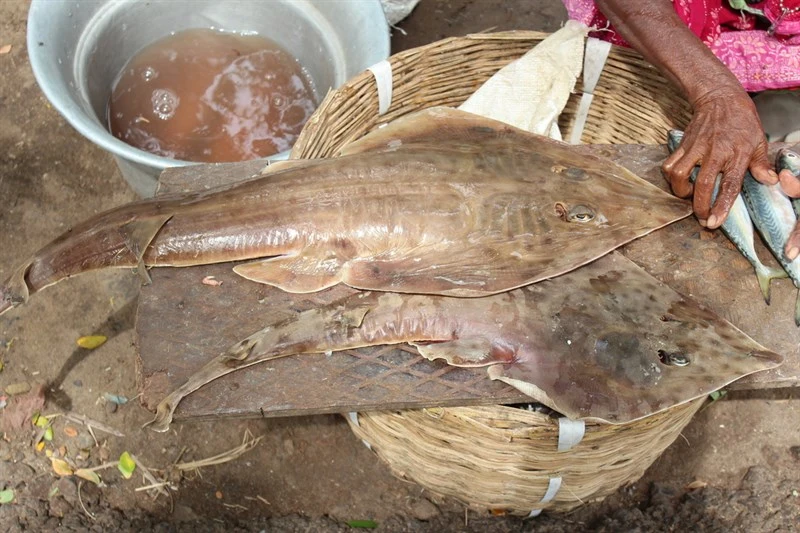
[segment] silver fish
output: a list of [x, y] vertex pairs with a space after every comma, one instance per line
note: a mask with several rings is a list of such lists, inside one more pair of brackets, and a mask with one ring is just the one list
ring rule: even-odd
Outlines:
[[[755, 226], [764, 239], [767, 246], [782, 266], [796, 287], [800, 290], [800, 261], [790, 261], [785, 257], [784, 249], [788, 239], [797, 222], [797, 218], [790, 199], [783, 192], [779, 184], [771, 185], [760, 184], [748, 171], [745, 176], [742, 189], [742, 194]], [[800, 291], [795, 306], [795, 324], [800, 327]]]
[[[725, 235], [751, 264], [754, 268], [761, 291], [766, 303], [770, 304], [770, 283], [772, 279], [785, 278], [788, 274], [782, 269], [764, 265], [759, 258], [755, 250], [753, 224], [741, 194], [736, 199], [725, 221], [720, 228]], [[681, 143], [684, 133], [679, 130], [669, 130], [668, 135], [668, 150], [673, 153]], [[693, 184], [701, 167], [697, 166], [692, 172], [690, 179]], [[712, 196], [712, 202], [716, 199], [719, 188], [719, 180], [718, 178]]]

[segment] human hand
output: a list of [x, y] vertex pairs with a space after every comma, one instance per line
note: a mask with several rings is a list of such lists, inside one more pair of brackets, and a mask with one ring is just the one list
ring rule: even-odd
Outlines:
[[[686, 198], [693, 195], [693, 209], [701, 224], [713, 230], [723, 223], [730, 209], [740, 192], [745, 172], [749, 169], [755, 179], [762, 183], [773, 184], [778, 183], [778, 176], [767, 159], [767, 142], [754, 105], [745, 91], [737, 86], [720, 86], [706, 93], [694, 101], [694, 116], [685, 131], [682, 143], [664, 162], [663, 170], [675, 195]], [[722, 173], [718, 194], [712, 206], [712, 196], [717, 176]], [[693, 185], [690, 181], [690, 175], [696, 165], [702, 166]], [[800, 181], [797, 188], [800, 194]]]
[[[776, 164], [782, 189], [790, 197], [800, 197], [800, 156], [796, 151], [800, 146], [796, 146], [794, 150], [785, 148], [780, 150], [777, 155]], [[784, 253], [787, 259], [791, 261], [795, 259], [800, 253], [800, 222], [797, 222], [784, 247]], [[795, 207], [796, 213], [799, 209]]]

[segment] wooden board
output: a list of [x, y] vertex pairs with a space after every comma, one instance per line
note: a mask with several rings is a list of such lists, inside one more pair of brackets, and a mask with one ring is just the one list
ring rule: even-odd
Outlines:
[[[190, 395], [179, 407], [175, 418], [226, 416], [281, 416], [377, 409], [421, 408], [426, 406], [483, 405], [527, 402], [527, 398], [510, 386], [489, 380], [484, 369], [461, 369], [422, 359], [413, 348], [382, 346], [323, 355], [308, 355], [277, 360], [231, 374]], [[137, 318], [138, 376], [145, 405], [151, 408], [196, 369], [230, 345], [276, 319], [334, 300], [350, 289], [339, 287], [313, 295], [290, 295], [273, 288], [248, 282], [231, 273], [231, 264], [175, 269], [152, 269], [153, 284], [142, 288]], [[771, 306], [764, 305], [751, 266], [722, 234], [705, 230], [691, 217], [623, 247], [623, 254], [677, 291], [701, 301], [767, 347], [787, 357], [781, 368], [742, 379], [733, 386], [752, 388], [796, 386], [800, 381], [800, 330], [793, 325], [795, 289], [787, 279], [774, 282]], [[160, 192], [188, 191], [247, 179], [260, 170], [260, 162], [169, 169], [162, 174]], [[613, 159], [654, 184], [668, 189], [659, 169], [666, 153], [662, 146], [583, 146], [587, 151]], [[216, 286], [201, 283], [206, 276], [213, 276], [223, 284]], [[770, 259], [762, 246], [761, 258]]]

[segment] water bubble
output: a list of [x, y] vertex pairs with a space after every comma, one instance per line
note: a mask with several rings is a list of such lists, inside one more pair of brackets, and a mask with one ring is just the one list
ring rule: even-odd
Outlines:
[[273, 106], [278, 109], [282, 109], [286, 103], [286, 99], [281, 95], [274, 95], [271, 102], [272, 106]]
[[157, 78], [158, 76], [158, 71], [156, 71], [153, 67], [147, 66], [142, 72], [142, 78], [146, 81], [151, 81]]
[[163, 120], [167, 120], [173, 117], [176, 111], [180, 101], [177, 95], [173, 92], [167, 89], [158, 89], [152, 92], [151, 101], [153, 105], [153, 110], [156, 116]]

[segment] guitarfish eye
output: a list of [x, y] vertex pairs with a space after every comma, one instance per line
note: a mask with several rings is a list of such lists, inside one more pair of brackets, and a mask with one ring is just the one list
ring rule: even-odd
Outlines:
[[583, 205], [576, 205], [570, 209], [567, 215], [567, 221], [574, 222], [579, 222], [583, 223], [588, 222], [594, 219], [596, 215], [594, 211], [591, 207]]

